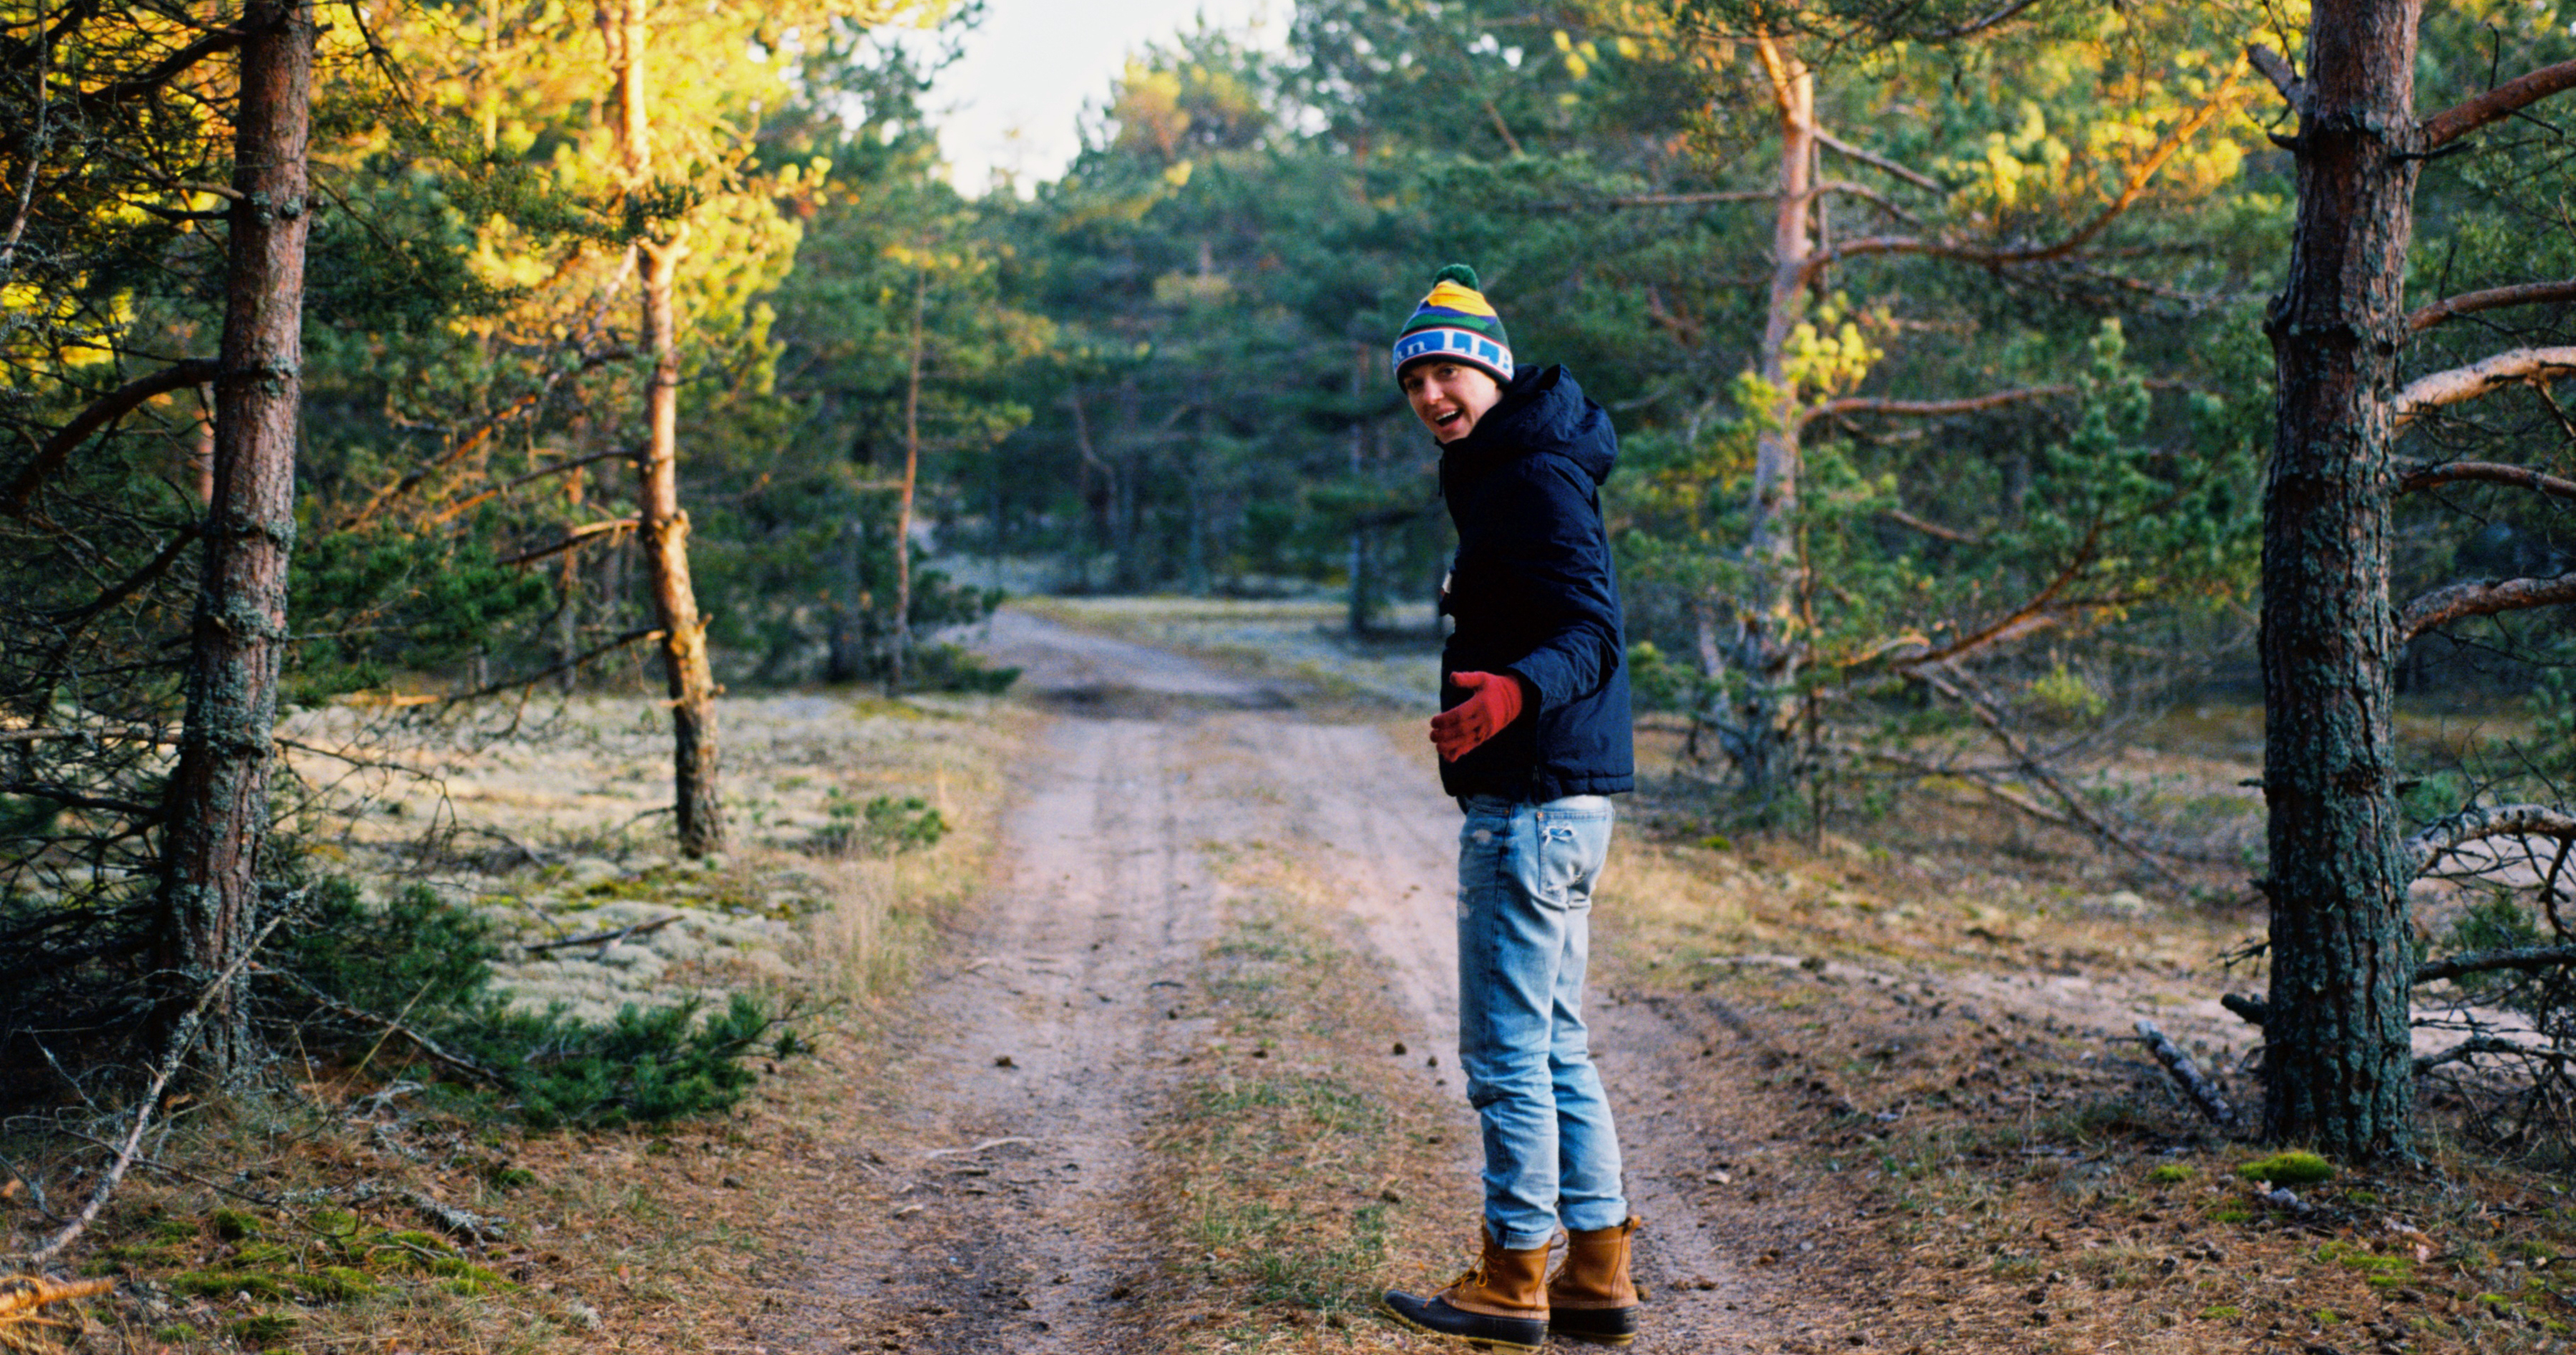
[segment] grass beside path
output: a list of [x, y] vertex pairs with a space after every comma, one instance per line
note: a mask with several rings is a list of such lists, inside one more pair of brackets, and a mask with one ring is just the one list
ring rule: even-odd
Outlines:
[[1375, 1315], [1373, 1305], [1384, 1287], [1444, 1283], [1465, 1259], [1477, 1210], [1472, 1178], [1460, 1165], [1472, 1148], [1472, 1127], [1436, 1084], [1455, 1075], [1446, 1052], [1404, 1046], [1364, 940], [1336, 927], [1327, 883], [1280, 848], [1250, 846], [1217, 854], [1229, 918], [1176, 1017], [1212, 1016], [1214, 1032], [1190, 1060], [1182, 1088], [1157, 1125], [1146, 1206], [1164, 1265], [1146, 1304], [1158, 1326], [1136, 1348], [1181, 1352], [1414, 1349], [1421, 1341]]

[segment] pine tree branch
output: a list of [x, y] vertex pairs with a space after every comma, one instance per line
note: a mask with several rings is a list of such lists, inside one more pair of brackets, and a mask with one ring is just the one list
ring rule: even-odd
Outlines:
[[400, 1036], [420, 1050], [435, 1063], [451, 1072], [493, 1087], [504, 1085], [500, 1074], [479, 1062], [450, 1052], [433, 1040], [398, 1020], [381, 1016], [342, 1001], [289, 972], [274, 969], [253, 961], [248, 972], [282, 981], [330, 1014]]
[[2419, 964], [2412, 980], [2418, 985], [2469, 974], [2514, 970], [2527, 972], [2576, 965], [2576, 946], [2555, 946], [2465, 953]]
[[221, 371], [216, 359], [189, 359], [130, 382], [93, 402], [42, 443], [30, 463], [0, 492], [0, 516], [23, 517], [39, 486], [60, 468], [89, 436], [152, 398], [214, 379]]
[[2282, 55], [2264, 44], [2249, 44], [2246, 50], [2247, 61], [2270, 82], [2283, 99], [2295, 110], [2302, 106], [2305, 84], [2296, 75], [2292, 66]]
[[1983, 627], [1948, 644], [1913, 655], [1893, 658], [1890, 668], [1912, 677], [1929, 665], [1945, 664], [1981, 649], [2009, 641], [2057, 624], [2057, 600], [2095, 559], [2103, 525], [2097, 522], [2077, 547], [2072, 558], [2053, 579], [2015, 609]]
[[2042, 0], [2013, 0], [2009, 4], [1984, 16], [1947, 29], [1919, 35], [1918, 41], [1938, 43], [1952, 41], [1980, 33], [2000, 25], [2034, 7]]
[[2401, 645], [2429, 629], [2467, 617], [2491, 615], [2576, 602], [2576, 573], [2554, 577], [2465, 581], [2429, 591], [2408, 602], [2399, 612], [2397, 640]]
[[1819, 145], [1844, 157], [1872, 167], [1928, 191], [1945, 194], [1950, 191], [1948, 185], [1928, 175], [1846, 141], [1818, 127], [1813, 131]]
[[1983, 725], [2019, 766], [2021, 773], [2057, 799], [2061, 812], [2089, 835], [2124, 852], [2178, 891], [2186, 885], [2162, 859], [2098, 817], [2079, 795], [2065, 784], [1978, 693], [1965, 689], [1963, 677], [1958, 682], [1925, 666], [1901, 668], [1903, 674], [1960, 703], [1977, 723]]
[[1943, 400], [1900, 400], [1864, 397], [1847, 397], [1828, 401], [1813, 408], [1808, 416], [1871, 414], [1924, 417], [1935, 417], [1983, 411], [2029, 401], [2073, 394], [2077, 388], [2070, 383], [1993, 392], [1982, 395]]
[[1533, 211], [1617, 210], [1626, 208], [1688, 206], [1773, 201], [1779, 194], [1770, 190], [1727, 190], [1720, 191], [1636, 194], [1593, 199], [1549, 201], [1530, 205]]
[[525, 565], [579, 547], [590, 539], [603, 533], [633, 530], [639, 526], [637, 518], [628, 517], [579, 525], [569, 530], [564, 538], [546, 546], [497, 561], [498, 565], [505, 567]]
[[548, 678], [579, 667], [610, 652], [632, 644], [660, 641], [666, 633], [660, 629], [640, 629], [630, 631], [530, 675], [502, 681], [440, 701], [442, 708], [499, 694], [503, 692], [531, 687]]
[[1883, 510], [1882, 515], [1890, 520], [1917, 532], [1942, 540], [1965, 545], [1980, 545], [1983, 539], [1977, 534], [1925, 520], [1900, 508]]
[[2576, 346], [2546, 346], [2509, 349], [2465, 366], [2428, 374], [2408, 383], [2393, 401], [2393, 418], [2401, 426], [2425, 410], [2462, 403], [2513, 385], [2548, 382], [2576, 374]]
[[2407, 838], [2402, 845], [2418, 876], [2429, 870], [2442, 856], [2468, 844], [2500, 837], [2549, 837], [2563, 842], [2576, 838], [2576, 816], [2554, 806], [2522, 803], [2486, 808], [2472, 808], [2439, 820]]
[[2422, 122], [2425, 150], [2437, 149], [2477, 129], [2508, 116], [2537, 101], [2576, 86], [2576, 59], [2537, 69], [2446, 110]]
[[1879, 255], [1910, 255], [1935, 257], [1996, 268], [2060, 261], [2080, 252], [2134, 206], [2165, 165], [2223, 109], [2231, 105], [2240, 67], [2197, 109], [2159, 142], [2132, 174], [2120, 194], [2073, 233], [2051, 244], [2001, 249], [1920, 237], [1866, 236], [1815, 252], [1800, 266], [1799, 284], [1810, 285], [1822, 270], [1845, 259]]
[[2502, 463], [2456, 461], [2437, 463], [2420, 463], [2399, 466], [2398, 487], [2401, 492], [2416, 492], [2452, 483], [2489, 483], [2524, 489], [2554, 497], [2576, 499], [2576, 481], [2546, 474], [2530, 468]]
[[2422, 332], [2457, 316], [2510, 306], [2576, 300], [2576, 279], [2561, 281], [2530, 283], [2480, 290], [2443, 299], [2414, 311], [2408, 318], [2408, 332]]
[[2139, 1020], [2134, 1024], [2138, 1037], [2186, 1095], [2204, 1115], [2224, 1130], [2233, 1131], [2239, 1126], [2237, 1112], [2215, 1085], [2209, 1082], [2190, 1057], [2151, 1021]]
[[527, 473], [460, 500], [430, 515], [427, 521], [432, 526], [443, 525], [512, 490], [541, 479], [578, 470], [596, 463], [613, 460], [635, 460], [637, 449], [619, 448], [552, 464]]
[[141, 73], [77, 95], [75, 100], [86, 109], [99, 110], [156, 92], [171, 81], [208, 58], [237, 50], [250, 33], [244, 28], [226, 27], [211, 30]]

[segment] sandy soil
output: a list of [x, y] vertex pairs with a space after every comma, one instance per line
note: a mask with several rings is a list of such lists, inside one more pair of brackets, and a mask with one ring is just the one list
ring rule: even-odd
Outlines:
[[[1164, 1343], [1153, 1316], [1127, 1300], [1157, 1263], [1134, 1216], [1147, 1123], [1209, 1031], [1187, 984], [1226, 907], [1214, 860], [1232, 846], [1293, 844], [1348, 911], [1324, 921], [1365, 940], [1398, 1029], [1419, 1031], [1418, 1049], [1454, 1048], [1454, 805], [1438, 794], [1426, 753], [1399, 745], [1380, 723], [1333, 723], [1296, 710], [1297, 692], [1007, 612], [984, 647], [996, 661], [1024, 666], [1028, 694], [1064, 713], [1021, 773], [1007, 835], [1008, 873], [948, 969], [922, 985], [919, 1018], [896, 1050], [886, 1104], [855, 1108], [842, 1147], [818, 1165], [840, 1185], [830, 1216], [808, 1219], [810, 1272], [762, 1335], [770, 1349], [1078, 1352], [1150, 1349]], [[1653, 1301], [1639, 1352], [1741, 1349], [1784, 1330], [1783, 1299], [1758, 1284], [1726, 1218], [1702, 1210], [1699, 1191], [1734, 1131], [1711, 1121], [1698, 1017], [1603, 997], [1596, 1044], [1622, 1124], [1632, 1198], [1650, 1222], [1637, 1263]], [[1461, 1176], [1474, 1172], [1472, 1117], [1443, 1060], [1421, 1069], [1422, 1094], [1446, 1107]], [[1364, 1334], [1380, 1348], [1418, 1343], [1391, 1328]], [[1462, 1251], [1478, 1225], [1457, 1219]], [[1435, 1286], [1446, 1276], [1390, 1277]]]

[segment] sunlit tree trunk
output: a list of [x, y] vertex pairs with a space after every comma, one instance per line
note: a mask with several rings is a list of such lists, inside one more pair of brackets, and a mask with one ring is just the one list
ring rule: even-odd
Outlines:
[[[690, 574], [687, 546], [690, 522], [678, 502], [676, 466], [678, 362], [675, 301], [676, 270], [686, 251], [683, 228], [661, 228], [636, 246], [643, 269], [641, 329], [653, 365], [647, 388], [647, 443], [639, 461], [639, 540], [648, 573], [673, 713], [676, 815], [680, 847], [688, 855], [703, 856], [724, 850], [726, 830], [719, 794], [719, 758], [711, 665]], [[649, 38], [646, 0], [623, 0], [601, 14], [614, 74], [618, 136], [629, 193], [641, 192], [652, 180], [652, 148], [646, 61]]]
[[2408, 998], [2414, 962], [2404, 912], [2409, 878], [2394, 801], [2390, 674], [2397, 647], [2389, 596], [2391, 450], [2397, 356], [2408, 332], [2403, 288], [2421, 136], [2411, 110], [2419, 0], [2319, 0], [2312, 14], [2296, 151], [2299, 199], [2288, 279], [2266, 320], [2277, 358], [2276, 434], [2266, 490], [2261, 656], [2265, 690], [2271, 968], [2265, 1059], [2267, 1132], [2344, 1157], [2379, 1157], [2408, 1150], [2414, 1097]]
[[1756, 370], [1770, 394], [1770, 406], [1761, 410], [1749, 514], [1746, 596], [1739, 600], [1731, 664], [1744, 682], [1740, 704], [1731, 717], [1730, 750], [1751, 792], [1767, 802], [1787, 775], [1795, 709], [1792, 693], [1805, 639], [1799, 618], [1804, 583], [1795, 527], [1801, 467], [1799, 398], [1787, 362], [1789, 341], [1807, 313], [1807, 268], [1815, 244], [1811, 228], [1815, 202], [1813, 171], [1816, 155], [1813, 72], [1780, 42], [1766, 35], [1755, 42], [1774, 97], [1780, 132], [1778, 186], [1774, 206], [1773, 270]]
[[[286, 639], [288, 568], [294, 537], [294, 471], [300, 397], [301, 329], [308, 208], [307, 149], [315, 30], [307, 0], [255, 0], [245, 10], [235, 150], [235, 203], [230, 213], [226, 317], [217, 378], [205, 573], [193, 622], [186, 709], [175, 770], [168, 788], [162, 888], [164, 969], [191, 990], [241, 969], [258, 923], [257, 874], [269, 824], [270, 776], [280, 663]], [[254, 1051], [243, 1004], [228, 992], [212, 1001], [200, 1033], [199, 1068], [219, 1084], [247, 1072]]]
[[894, 542], [895, 592], [887, 684], [889, 693], [901, 691], [913, 641], [909, 624], [911, 595], [910, 540], [920, 459], [919, 402], [924, 356], [926, 303], [928, 274], [926, 269], [917, 273], [915, 302], [908, 357], [905, 411], [905, 438], [906, 458], [899, 500]]

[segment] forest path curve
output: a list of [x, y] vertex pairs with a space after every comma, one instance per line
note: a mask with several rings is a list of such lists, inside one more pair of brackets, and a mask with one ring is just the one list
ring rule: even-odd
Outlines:
[[[1213, 1022], [1184, 1008], [1193, 973], [1225, 922], [1216, 854], [1256, 842], [1296, 852], [1347, 912], [1319, 920], [1364, 943], [1396, 1025], [1445, 1057], [1455, 1044], [1455, 805], [1439, 794], [1427, 754], [1400, 748], [1379, 724], [1325, 721], [1294, 710], [1295, 694], [1158, 650], [1004, 611], [975, 646], [991, 660], [1024, 668], [1022, 692], [1059, 713], [1016, 776], [995, 896], [920, 990], [881, 1106], [857, 1107], [813, 1169], [832, 1185], [830, 1217], [808, 1219], [808, 1270], [762, 1333], [769, 1350], [1147, 1351], [1180, 1343], [1132, 1298], [1159, 1265], [1138, 1204], [1155, 1116], [1169, 1105], [1183, 1062], [1207, 1043]], [[1649, 1010], [1596, 999], [1596, 1047], [1621, 1121], [1634, 1206], [1650, 1220], [1638, 1248], [1639, 1279], [1653, 1295], [1639, 1352], [1741, 1349], [1772, 1332], [1772, 1306], [1691, 1200], [1711, 1160], [1705, 1125], [1673, 1108], [1698, 1100], [1695, 1040]], [[1419, 1092], [1453, 1123], [1459, 1175], [1475, 1171], [1473, 1115], [1446, 1071], [1424, 1070]], [[1431, 1348], [1436, 1344], [1366, 1319], [1315, 1348]], [[1391, 1276], [1398, 1285], [1438, 1285], [1447, 1275]], [[1474, 1218], [1458, 1219], [1460, 1254], [1472, 1245]]]

